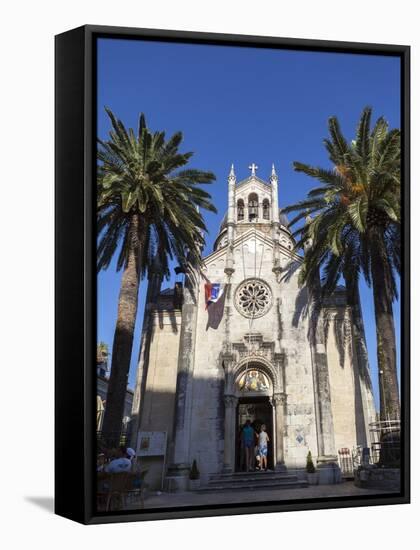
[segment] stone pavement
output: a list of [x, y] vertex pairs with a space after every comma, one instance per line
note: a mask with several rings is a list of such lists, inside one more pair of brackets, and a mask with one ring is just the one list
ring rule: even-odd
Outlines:
[[[189, 492], [179, 493], [164, 493], [158, 494], [155, 492], [149, 494], [145, 500], [145, 509], [151, 508], [222, 504], [226, 504], [262, 502], [316, 498], [327, 498], [353, 496], [380, 495], [391, 492], [377, 489], [368, 489], [356, 487], [352, 481], [348, 481], [335, 485], [322, 485], [310, 486], [303, 488], [285, 488], [265, 490], [236, 491], [219, 493], [218, 492], [201, 494]], [[135, 509], [138, 507], [134, 502], [127, 507], [127, 509]]]

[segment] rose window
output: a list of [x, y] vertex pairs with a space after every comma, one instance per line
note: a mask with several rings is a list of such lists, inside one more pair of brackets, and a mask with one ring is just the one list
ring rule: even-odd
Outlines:
[[236, 294], [236, 306], [242, 315], [249, 318], [257, 318], [266, 314], [270, 308], [272, 301], [270, 288], [263, 281], [256, 279], [250, 279], [243, 282], [238, 288]]

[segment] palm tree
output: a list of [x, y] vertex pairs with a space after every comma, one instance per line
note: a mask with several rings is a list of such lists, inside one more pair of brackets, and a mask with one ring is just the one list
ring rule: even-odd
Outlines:
[[163, 275], [169, 276], [169, 261], [175, 259], [188, 270], [193, 266], [201, 265], [201, 251], [204, 241], [203, 233], [206, 229], [199, 207], [216, 212], [208, 194], [196, 185], [211, 183], [215, 178], [214, 173], [193, 169], [182, 169], [189, 161], [193, 153], [182, 153], [178, 150], [182, 140], [182, 132], [177, 132], [166, 141], [164, 132], [152, 132], [147, 128], [145, 116], [141, 113], [137, 134], [131, 128], [127, 130], [122, 122], [114, 116], [111, 110], [106, 109], [112, 125], [108, 141], [98, 140], [98, 177], [97, 228], [98, 232], [97, 263], [98, 272], [107, 269], [116, 255], [116, 271], [122, 270], [117, 319], [112, 350], [111, 370], [103, 428], [103, 439], [106, 444], [112, 446], [119, 444], [138, 303], [139, 284], [152, 263], [158, 263]]
[[[397, 296], [396, 274], [400, 274], [401, 264], [400, 229], [400, 131], [396, 129], [389, 130], [387, 122], [381, 116], [371, 130], [371, 108], [367, 107], [363, 111], [358, 125], [356, 139], [350, 143], [344, 138], [336, 116], [329, 119], [329, 139], [323, 140], [334, 168], [325, 169], [295, 162], [294, 169], [317, 179], [323, 185], [310, 191], [307, 199], [286, 208], [285, 212], [298, 211], [291, 223], [296, 223], [309, 215], [308, 223], [294, 233], [300, 237], [296, 247], [300, 247], [311, 238], [311, 246], [305, 255], [300, 278], [300, 283], [315, 284], [321, 266], [321, 290], [319, 294], [319, 304], [332, 293], [341, 277], [345, 280], [349, 305], [353, 305], [360, 316], [359, 277], [361, 273], [373, 290], [376, 328], [381, 420], [395, 420], [400, 418], [400, 408], [397, 376], [395, 332], [392, 305]], [[359, 332], [363, 330], [360, 318], [356, 327]]]

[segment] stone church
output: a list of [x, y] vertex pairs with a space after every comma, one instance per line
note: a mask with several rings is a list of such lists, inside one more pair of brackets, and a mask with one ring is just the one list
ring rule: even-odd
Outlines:
[[[346, 305], [345, 289], [339, 286], [331, 300], [324, 307], [314, 328], [310, 290], [298, 286], [298, 276], [302, 259], [294, 249], [294, 239], [278, 203], [278, 177], [273, 164], [268, 182], [257, 176], [257, 165], [251, 164], [249, 177], [237, 183], [233, 165], [227, 178], [228, 210], [221, 223], [212, 253], [205, 258], [202, 274], [175, 285], [174, 289], [161, 290], [162, 279], [159, 273], [150, 273], [132, 417], [133, 446], [139, 445], [138, 433], [165, 432], [165, 450], [158, 456], [144, 456], [141, 460], [149, 470], [148, 480], [151, 487], [173, 490], [186, 490], [192, 461], [196, 460], [202, 487], [215, 476], [241, 471], [244, 467], [240, 429], [249, 418], [256, 430], [265, 423], [269, 435], [268, 468], [273, 471], [304, 471], [308, 450], [318, 465], [335, 463], [339, 449], [370, 446], [368, 425], [376, 419], [361, 314]], [[208, 300], [208, 288], [218, 290], [214, 301]], [[355, 330], [355, 316], [359, 316], [359, 333]]]

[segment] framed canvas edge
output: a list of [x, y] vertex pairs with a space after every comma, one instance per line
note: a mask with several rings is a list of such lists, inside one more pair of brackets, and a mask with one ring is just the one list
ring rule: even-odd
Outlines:
[[[84, 168], [83, 164], [84, 150], [84, 81], [83, 72], [85, 65], [83, 40], [85, 29], [78, 29], [55, 38], [55, 376], [54, 387], [55, 415], [54, 422], [55, 440], [54, 503], [55, 513], [82, 523], [86, 519], [84, 487], [85, 481], [85, 468], [83, 456], [86, 447], [84, 417], [85, 362], [84, 351], [85, 332], [83, 319], [84, 309], [84, 237], [85, 233], [83, 208], [85, 203]], [[73, 469], [66, 473], [64, 466], [71, 452]], [[72, 182], [76, 182], [70, 194], [69, 188]]]
[[[58, 425], [63, 419], [62, 414], [57, 414], [57, 404], [65, 392], [71, 391], [83, 412], [84, 427], [81, 434], [67, 423], [73, 438], [84, 439], [78, 462], [83, 467], [75, 469], [69, 480], [78, 495], [79, 505], [68, 511], [56, 503], [55, 513], [85, 524], [90, 524], [262, 513], [400, 504], [410, 503], [410, 263], [410, 45], [378, 44], [324, 40], [287, 38], [121, 27], [86, 25], [56, 36], [56, 44], [72, 36], [83, 50], [83, 69], [80, 73], [83, 92], [83, 148], [75, 137], [78, 152], [83, 151], [78, 163], [83, 173], [77, 184], [83, 186], [83, 200], [70, 225], [65, 227], [56, 215], [56, 277], [60, 277], [59, 265], [63, 260], [63, 254], [57, 244], [71, 237], [79, 222], [83, 224], [83, 240], [81, 254], [83, 261], [83, 308], [71, 318], [60, 309], [59, 284], [56, 288], [56, 377], [55, 381], [56, 401], [56, 501], [62, 502], [63, 478], [66, 472], [57, 463], [57, 445], [62, 439]], [[93, 178], [95, 174], [94, 151], [96, 120], [96, 72], [96, 38], [114, 38], [160, 40], [212, 44], [245, 46], [399, 56], [401, 60], [401, 122], [403, 133], [403, 161], [402, 165], [403, 193], [403, 265], [401, 311], [401, 381], [404, 460], [402, 466], [402, 490], [400, 494], [376, 495], [369, 497], [347, 497], [340, 499], [305, 499], [288, 502], [280, 501], [267, 504], [222, 505], [149, 510], [102, 515], [94, 514], [94, 448], [95, 434], [93, 422], [94, 416], [93, 384], [95, 383], [92, 366], [95, 357], [96, 313], [96, 271], [94, 265], [95, 235]], [[57, 327], [62, 323], [66, 326], [76, 323], [83, 318], [83, 365], [76, 367], [77, 375], [63, 383], [61, 369], [64, 360], [57, 351]], [[59, 173], [59, 166], [63, 135], [56, 122], [56, 209], [60, 204], [60, 188], [70, 177]], [[56, 120], [59, 115], [57, 105], [58, 95], [62, 104], [67, 104], [71, 94], [58, 92], [56, 84]], [[56, 76], [62, 69], [56, 53]]]
[[190, 42], [194, 43], [217, 44], [221, 45], [225, 44], [241, 46], [264, 47], [283, 47], [287, 49], [309, 49], [315, 51], [334, 51], [347, 53], [354, 52], [384, 55], [396, 55], [403, 54], [410, 50], [410, 46], [402, 44], [393, 44], [331, 40], [268, 36], [219, 33], [195, 31], [160, 29], [110, 26], [102, 25], [92, 25], [88, 24], [79, 28], [85, 28], [86, 36], [92, 38], [97, 37], [106, 37], [132, 39], [141, 39]]

